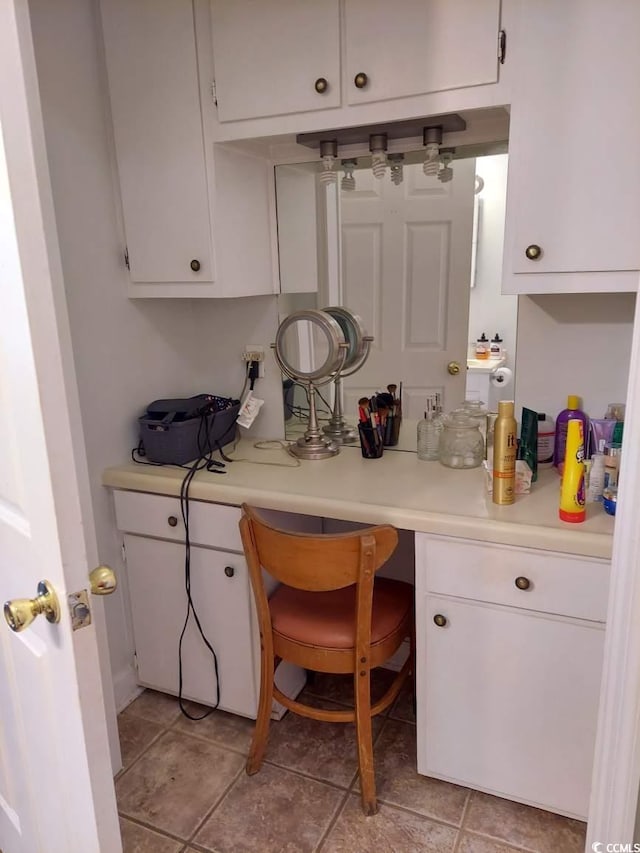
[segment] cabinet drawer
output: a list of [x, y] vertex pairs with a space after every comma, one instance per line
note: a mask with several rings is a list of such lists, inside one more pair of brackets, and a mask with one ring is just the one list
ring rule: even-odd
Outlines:
[[[114, 491], [117, 527], [121, 531], [176, 541], [184, 541], [185, 532], [179, 498], [129, 491]], [[189, 508], [190, 537], [191, 543], [241, 552], [243, 550], [239, 530], [241, 511], [239, 507], [195, 501], [190, 501]]]
[[[461, 540], [418, 535], [417, 560], [417, 572], [424, 573], [422, 587], [428, 592], [507, 605], [532, 610], [603, 622], [606, 618], [609, 576], [609, 565], [606, 561], [564, 554]], [[525, 589], [516, 586], [516, 579], [524, 579], [519, 581]]]

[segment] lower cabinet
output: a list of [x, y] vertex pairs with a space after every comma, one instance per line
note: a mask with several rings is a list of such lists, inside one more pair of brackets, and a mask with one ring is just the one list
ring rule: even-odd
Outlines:
[[[191, 598], [204, 635], [217, 654], [218, 678], [212, 654], [201, 636], [192, 613], [182, 639], [182, 694], [186, 698], [214, 706], [216, 699], [216, 680], [220, 690], [220, 709], [255, 718], [257, 710], [256, 662], [254, 658], [255, 637], [252, 630], [250, 580], [243, 555], [199, 547], [190, 547], [190, 582]], [[124, 538], [139, 684], [177, 695], [179, 687], [179, 641], [187, 615], [187, 598], [185, 590], [185, 549], [183, 544], [126, 534]]]
[[579, 818], [587, 817], [600, 688], [609, 566], [605, 562], [550, 553], [416, 534], [416, 587], [418, 715], [418, 772]]

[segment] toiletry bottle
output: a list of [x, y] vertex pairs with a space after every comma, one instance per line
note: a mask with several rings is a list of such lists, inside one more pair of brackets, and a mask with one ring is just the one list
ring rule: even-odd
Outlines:
[[588, 431], [587, 427], [588, 423], [588, 419], [586, 415], [580, 408], [580, 398], [575, 395], [568, 395], [567, 408], [560, 412], [556, 421], [553, 463], [556, 467], [560, 466], [564, 463], [567, 435], [567, 424], [570, 419], [577, 419], [581, 420], [583, 427], [583, 440]]
[[493, 462], [493, 484], [492, 499], [495, 504], [506, 505], [514, 503], [515, 497], [515, 474], [517, 445], [516, 441], [517, 425], [514, 415], [514, 401], [500, 401], [498, 405], [498, 416], [495, 422], [494, 431]]
[[490, 345], [490, 358], [500, 358], [502, 355], [502, 347], [503, 339], [499, 337], [497, 331], [495, 335], [491, 340]]
[[476, 359], [488, 359], [490, 354], [490, 343], [484, 332], [483, 332], [481, 336], [476, 343]]
[[567, 423], [567, 431], [559, 510], [559, 518], [565, 522], [578, 523], [585, 520], [584, 447], [584, 421], [579, 418], [570, 418]]
[[552, 464], [554, 451], [555, 437], [555, 422], [553, 418], [543, 413], [538, 413], [538, 453], [537, 455], [539, 464]]

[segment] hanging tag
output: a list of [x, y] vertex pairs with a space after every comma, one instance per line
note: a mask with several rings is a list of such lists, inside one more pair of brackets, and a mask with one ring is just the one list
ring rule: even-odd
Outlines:
[[254, 396], [252, 391], [249, 391], [242, 404], [238, 415], [237, 422], [241, 427], [249, 428], [252, 424], [265, 401]]

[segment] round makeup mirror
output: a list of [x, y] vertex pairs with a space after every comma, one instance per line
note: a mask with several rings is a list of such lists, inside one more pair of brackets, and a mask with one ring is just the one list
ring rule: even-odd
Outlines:
[[374, 338], [368, 335], [361, 319], [357, 314], [342, 306], [330, 306], [322, 310], [335, 319], [342, 331], [348, 346], [347, 353], [342, 370], [334, 377], [334, 399], [331, 420], [322, 430], [334, 441], [341, 444], [358, 442], [358, 436], [354, 429], [346, 423], [343, 416], [342, 401], [342, 379], [355, 373], [363, 366], [367, 359], [370, 351], [370, 345]]
[[273, 346], [275, 357], [282, 371], [294, 381], [307, 386], [309, 402], [309, 420], [305, 434], [289, 447], [290, 452], [297, 457], [312, 460], [327, 458], [339, 453], [339, 444], [330, 437], [322, 434], [318, 425], [316, 402], [316, 388], [333, 380], [343, 368], [350, 349], [340, 325], [336, 319], [326, 312], [314, 309], [306, 309], [291, 313], [280, 323]]

